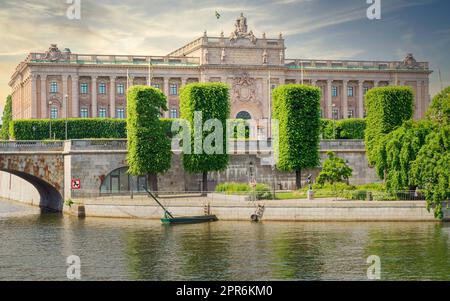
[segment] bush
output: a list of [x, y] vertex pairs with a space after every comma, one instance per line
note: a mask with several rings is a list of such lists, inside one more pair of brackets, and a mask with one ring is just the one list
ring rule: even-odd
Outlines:
[[10, 129], [10, 123], [12, 120], [12, 97], [9, 95], [7, 98], [4, 108], [3, 112], [2, 123], [0, 131], [0, 140], [8, 140], [10, 137], [10, 133], [9, 135]]
[[[249, 185], [245, 183], [239, 183], [232, 182], [228, 183], [225, 183], [217, 185], [215, 191], [227, 194], [237, 194], [237, 195], [241, 194], [248, 195], [253, 193], [253, 188]], [[257, 183], [254, 190], [257, 200], [263, 200], [272, 199], [273, 195], [268, 185], [261, 183]]]
[[320, 132], [323, 140], [324, 139], [335, 139], [336, 135], [335, 134], [335, 124], [333, 120], [327, 119], [321, 119], [320, 124]]
[[319, 139], [321, 125], [320, 120], [320, 103], [321, 93], [320, 88], [303, 85], [290, 84], [278, 86], [273, 92], [273, 118], [279, 120], [279, 148], [278, 161], [276, 167], [281, 171], [296, 171], [296, 184], [297, 188], [301, 188], [301, 169], [306, 168], [316, 168], [319, 164]]
[[[126, 120], [103, 118], [79, 118], [77, 119], [67, 119], [68, 139], [87, 139], [91, 138], [120, 139], [126, 139]], [[65, 125], [66, 119], [41, 119], [37, 120], [33, 119], [27, 120], [15, 120], [10, 123], [10, 131], [11, 139], [20, 140], [43, 140], [52, 139], [65, 140]], [[50, 134], [50, 127], [51, 129], [51, 137]]]
[[376, 149], [379, 142], [386, 135], [402, 125], [403, 122], [412, 118], [413, 114], [413, 105], [414, 95], [413, 90], [409, 87], [382, 87], [369, 90], [367, 94], [366, 94], [365, 105], [367, 113], [366, 122], [367, 122], [365, 134], [365, 139], [368, 158], [371, 165], [375, 165], [377, 161]]
[[[73, 118], [67, 119], [68, 131], [68, 139], [127, 139], [126, 120], [107, 118]], [[55, 138], [58, 140], [65, 140], [65, 119], [28, 119], [26, 120], [15, 120], [11, 122], [10, 129], [11, 139], [18, 140], [46, 140]], [[168, 137], [172, 137], [171, 129], [171, 125], [174, 119], [161, 119], [163, 126]], [[50, 122], [51, 128], [52, 137], [50, 137]]]
[[366, 126], [366, 122], [365, 119], [358, 119], [355, 118], [351, 119], [345, 119], [337, 121], [336, 129], [337, 135], [337, 139], [364, 139], [364, 135]]

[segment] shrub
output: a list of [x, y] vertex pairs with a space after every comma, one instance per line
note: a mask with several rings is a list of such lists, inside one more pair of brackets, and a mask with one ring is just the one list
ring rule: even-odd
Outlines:
[[277, 168], [282, 171], [296, 171], [296, 184], [297, 188], [301, 188], [301, 170], [304, 168], [313, 168], [319, 166], [319, 154], [318, 150], [319, 146], [320, 122], [320, 103], [321, 93], [320, 88], [303, 85], [290, 84], [277, 87], [273, 92], [273, 117], [279, 121], [279, 150]]
[[127, 92], [127, 107], [128, 115], [127, 119], [128, 149], [127, 159], [129, 167], [129, 173], [136, 176], [148, 174], [151, 176], [152, 185], [153, 190], [157, 191], [157, 178], [155, 174], [165, 172], [171, 167], [171, 142], [167, 135], [167, 124], [159, 119], [159, 115], [161, 110], [167, 111], [167, 104], [166, 96], [158, 89], [146, 86], [133, 86]]
[[403, 122], [412, 118], [413, 112], [413, 107], [414, 93], [410, 87], [382, 87], [369, 90], [366, 96], [365, 104], [367, 115], [366, 119], [367, 123], [365, 133], [365, 139], [368, 158], [371, 165], [375, 165], [377, 161], [376, 148], [380, 140], [386, 135], [402, 125]]
[[268, 185], [261, 183], [256, 184], [254, 189], [249, 185], [245, 183], [239, 183], [232, 182], [228, 183], [225, 183], [217, 185], [215, 191], [220, 192], [227, 194], [246, 194], [244, 195], [251, 194], [254, 190], [257, 200], [269, 199], [273, 199], [273, 195]]
[[326, 183], [333, 184], [339, 182], [348, 182], [348, 180], [352, 174], [352, 170], [346, 163], [342, 158], [338, 157], [332, 152], [328, 152], [328, 157], [325, 161], [322, 169], [317, 178], [317, 183], [322, 185]]
[[[202, 192], [206, 195], [207, 185], [207, 172], [224, 170], [228, 165], [229, 157], [226, 148], [226, 127], [230, 112], [229, 90], [228, 86], [222, 83], [194, 83], [186, 86], [182, 89], [180, 97], [181, 117], [190, 123], [191, 131], [191, 146], [193, 151], [189, 154], [183, 153], [183, 165], [186, 171], [194, 173], [202, 172], [203, 182]], [[194, 123], [195, 112], [202, 112], [202, 126], [211, 120], [215, 119], [221, 122], [222, 128], [217, 128], [213, 126], [210, 130], [203, 130], [200, 136], [202, 140], [195, 143], [195, 121]], [[209, 135], [216, 134], [209, 147], [214, 149], [212, 154], [208, 154], [204, 152], [204, 143], [208, 143]], [[198, 155], [195, 145], [201, 142], [201, 153]], [[223, 139], [218, 142], [217, 139]]]
[[[68, 139], [86, 139], [93, 138], [116, 139], [126, 139], [126, 120], [103, 118], [74, 118], [72, 119], [67, 119], [67, 123]], [[11, 139], [20, 140], [43, 140], [52, 139], [65, 140], [65, 125], [66, 119], [29, 119], [27, 120], [15, 120], [11, 122], [10, 131]]]
[[365, 119], [358, 119], [355, 118], [351, 119], [344, 119], [337, 121], [336, 129], [337, 135], [337, 139], [364, 139], [364, 135], [366, 126], [366, 122]]
[[320, 132], [323, 140], [324, 139], [335, 139], [336, 135], [335, 134], [335, 121], [328, 119], [321, 119], [320, 122]]
[[0, 140], [8, 140], [10, 137], [10, 133], [9, 135], [10, 129], [10, 123], [12, 120], [12, 97], [9, 95], [7, 98], [3, 111], [2, 124], [0, 131]]

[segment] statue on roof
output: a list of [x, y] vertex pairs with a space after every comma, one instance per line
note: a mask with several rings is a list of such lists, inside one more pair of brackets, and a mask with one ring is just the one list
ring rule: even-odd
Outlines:
[[247, 19], [244, 15], [245, 14], [241, 13], [240, 17], [237, 18], [235, 24], [235, 30], [231, 33], [230, 40], [230, 41], [234, 42], [240, 38], [247, 38], [254, 44], [256, 44], [256, 38], [252, 31], [248, 32]]

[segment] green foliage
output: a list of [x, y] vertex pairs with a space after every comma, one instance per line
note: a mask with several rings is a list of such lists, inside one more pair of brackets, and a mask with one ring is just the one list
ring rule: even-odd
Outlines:
[[254, 189], [249, 185], [245, 183], [239, 183], [231, 182], [229, 183], [224, 183], [217, 185], [215, 191], [227, 194], [235, 194], [240, 195], [238, 194], [248, 195], [254, 192], [256, 196], [256, 198], [260, 200], [265, 199], [272, 199], [273, 195], [268, 185], [261, 183], [256, 184]]
[[432, 130], [431, 122], [423, 121], [418, 122], [410, 120], [405, 122], [402, 126], [381, 138], [376, 148], [376, 170], [380, 178], [384, 179], [388, 191], [414, 190], [416, 185], [411, 181], [409, 176], [412, 162], [416, 159], [418, 153], [424, 144], [427, 136]]
[[[96, 118], [78, 118], [76, 119], [67, 119], [68, 139], [86, 139], [93, 138], [116, 139], [126, 139], [126, 121], [118, 119]], [[11, 139], [20, 140], [42, 140], [53, 139], [54, 137], [59, 140], [65, 140], [65, 125], [66, 119], [28, 119], [26, 120], [15, 120], [10, 123], [10, 135]]]
[[[250, 134], [250, 130], [248, 121], [243, 119], [234, 119], [227, 121], [229, 122], [228, 124], [229, 126], [234, 128], [232, 138], [237, 139], [249, 139]], [[244, 129], [244, 133], [239, 133], [239, 131], [242, 126]]]
[[8, 140], [10, 137], [9, 133], [10, 123], [12, 120], [12, 97], [9, 95], [7, 98], [3, 111], [2, 124], [2, 126], [0, 132], [0, 140]]
[[319, 165], [319, 155], [318, 150], [319, 146], [320, 122], [320, 103], [321, 93], [320, 88], [303, 85], [290, 84], [277, 87], [273, 92], [273, 118], [279, 120], [279, 156], [277, 168], [282, 171], [297, 171], [303, 168], [313, 168]]
[[348, 119], [343, 119], [334, 121], [329, 119], [321, 119], [321, 133], [322, 139], [364, 139], [364, 135], [366, 126], [366, 122], [365, 119], [352, 118]]
[[384, 135], [388, 134], [403, 124], [403, 122], [412, 118], [413, 112], [413, 105], [414, 95], [413, 90], [409, 87], [382, 87], [369, 90], [366, 95], [365, 104], [367, 113], [366, 124], [365, 139], [368, 158], [371, 165], [375, 165], [377, 161], [377, 149], [379, 141], [383, 139]]
[[[186, 171], [194, 173], [199, 172], [217, 171], [224, 170], [228, 165], [229, 157], [226, 150], [226, 122], [229, 117], [230, 113], [229, 90], [228, 86], [222, 83], [195, 83], [185, 86], [182, 90], [180, 96], [180, 104], [181, 118], [187, 120], [190, 124], [192, 137], [191, 142], [192, 149], [191, 154], [183, 154], [183, 164]], [[200, 154], [194, 154], [194, 134], [194, 112], [201, 112], [203, 125], [209, 120], [216, 119], [222, 123], [222, 137], [217, 137], [217, 139], [222, 139], [223, 147], [222, 153], [218, 154], [207, 154], [203, 152]], [[213, 127], [210, 131], [203, 131], [202, 136], [202, 146], [207, 136], [219, 130]], [[221, 141], [215, 141], [215, 145]]]
[[167, 123], [159, 119], [160, 110], [167, 110], [167, 103], [165, 95], [158, 89], [146, 86], [132, 86], [127, 93], [127, 110], [128, 114], [127, 121], [128, 145], [128, 152], [127, 159], [129, 166], [129, 173], [133, 175], [155, 174], [166, 171], [170, 168], [171, 162], [171, 144], [170, 140], [167, 136]]
[[322, 169], [317, 178], [317, 183], [320, 185], [327, 183], [333, 184], [337, 182], [348, 182], [348, 180], [352, 174], [352, 170], [346, 163], [343, 159], [338, 157], [332, 152], [328, 152], [328, 157], [325, 161]]
[[450, 200], [450, 124], [446, 124], [441, 127], [433, 130], [426, 140], [426, 144], [422, 147], [417, 156], [416, 160], [412, 162], [411, 177], [415, 183], [420, 183], [426, 196], [428, 211], [433, 207], [436, 218], [443, 219], [443, 213], [442, 209], [444, 201]]
[[434, 97], [432, 102], [428, 110], [426, 115], [428, 120], [441, 124], [450, 124], [450, 86], [443, 90], [437, 95]]

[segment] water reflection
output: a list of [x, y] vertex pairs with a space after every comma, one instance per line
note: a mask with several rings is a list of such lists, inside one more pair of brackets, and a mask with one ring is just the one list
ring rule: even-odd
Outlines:
[[78, 255], [81, 259], [83, 280], [288, 280], [366, 280], [366, 257], [377, 254], [381, 259], [383, 280], [429, 279], [438, 280], [450, 280], [450, 244], [449, 240], [450, 226], [446, 224], [430, 223], [271, 223], [254, 224], [247, 222], [219, 222], [210, 224], [190, 225], [173, 227], [161, 225], [159, 221], [145, 221], [98, 219], [80, 219], [55, 215], [0, 216], [0, 280], [65, 280], [67, 255]]

